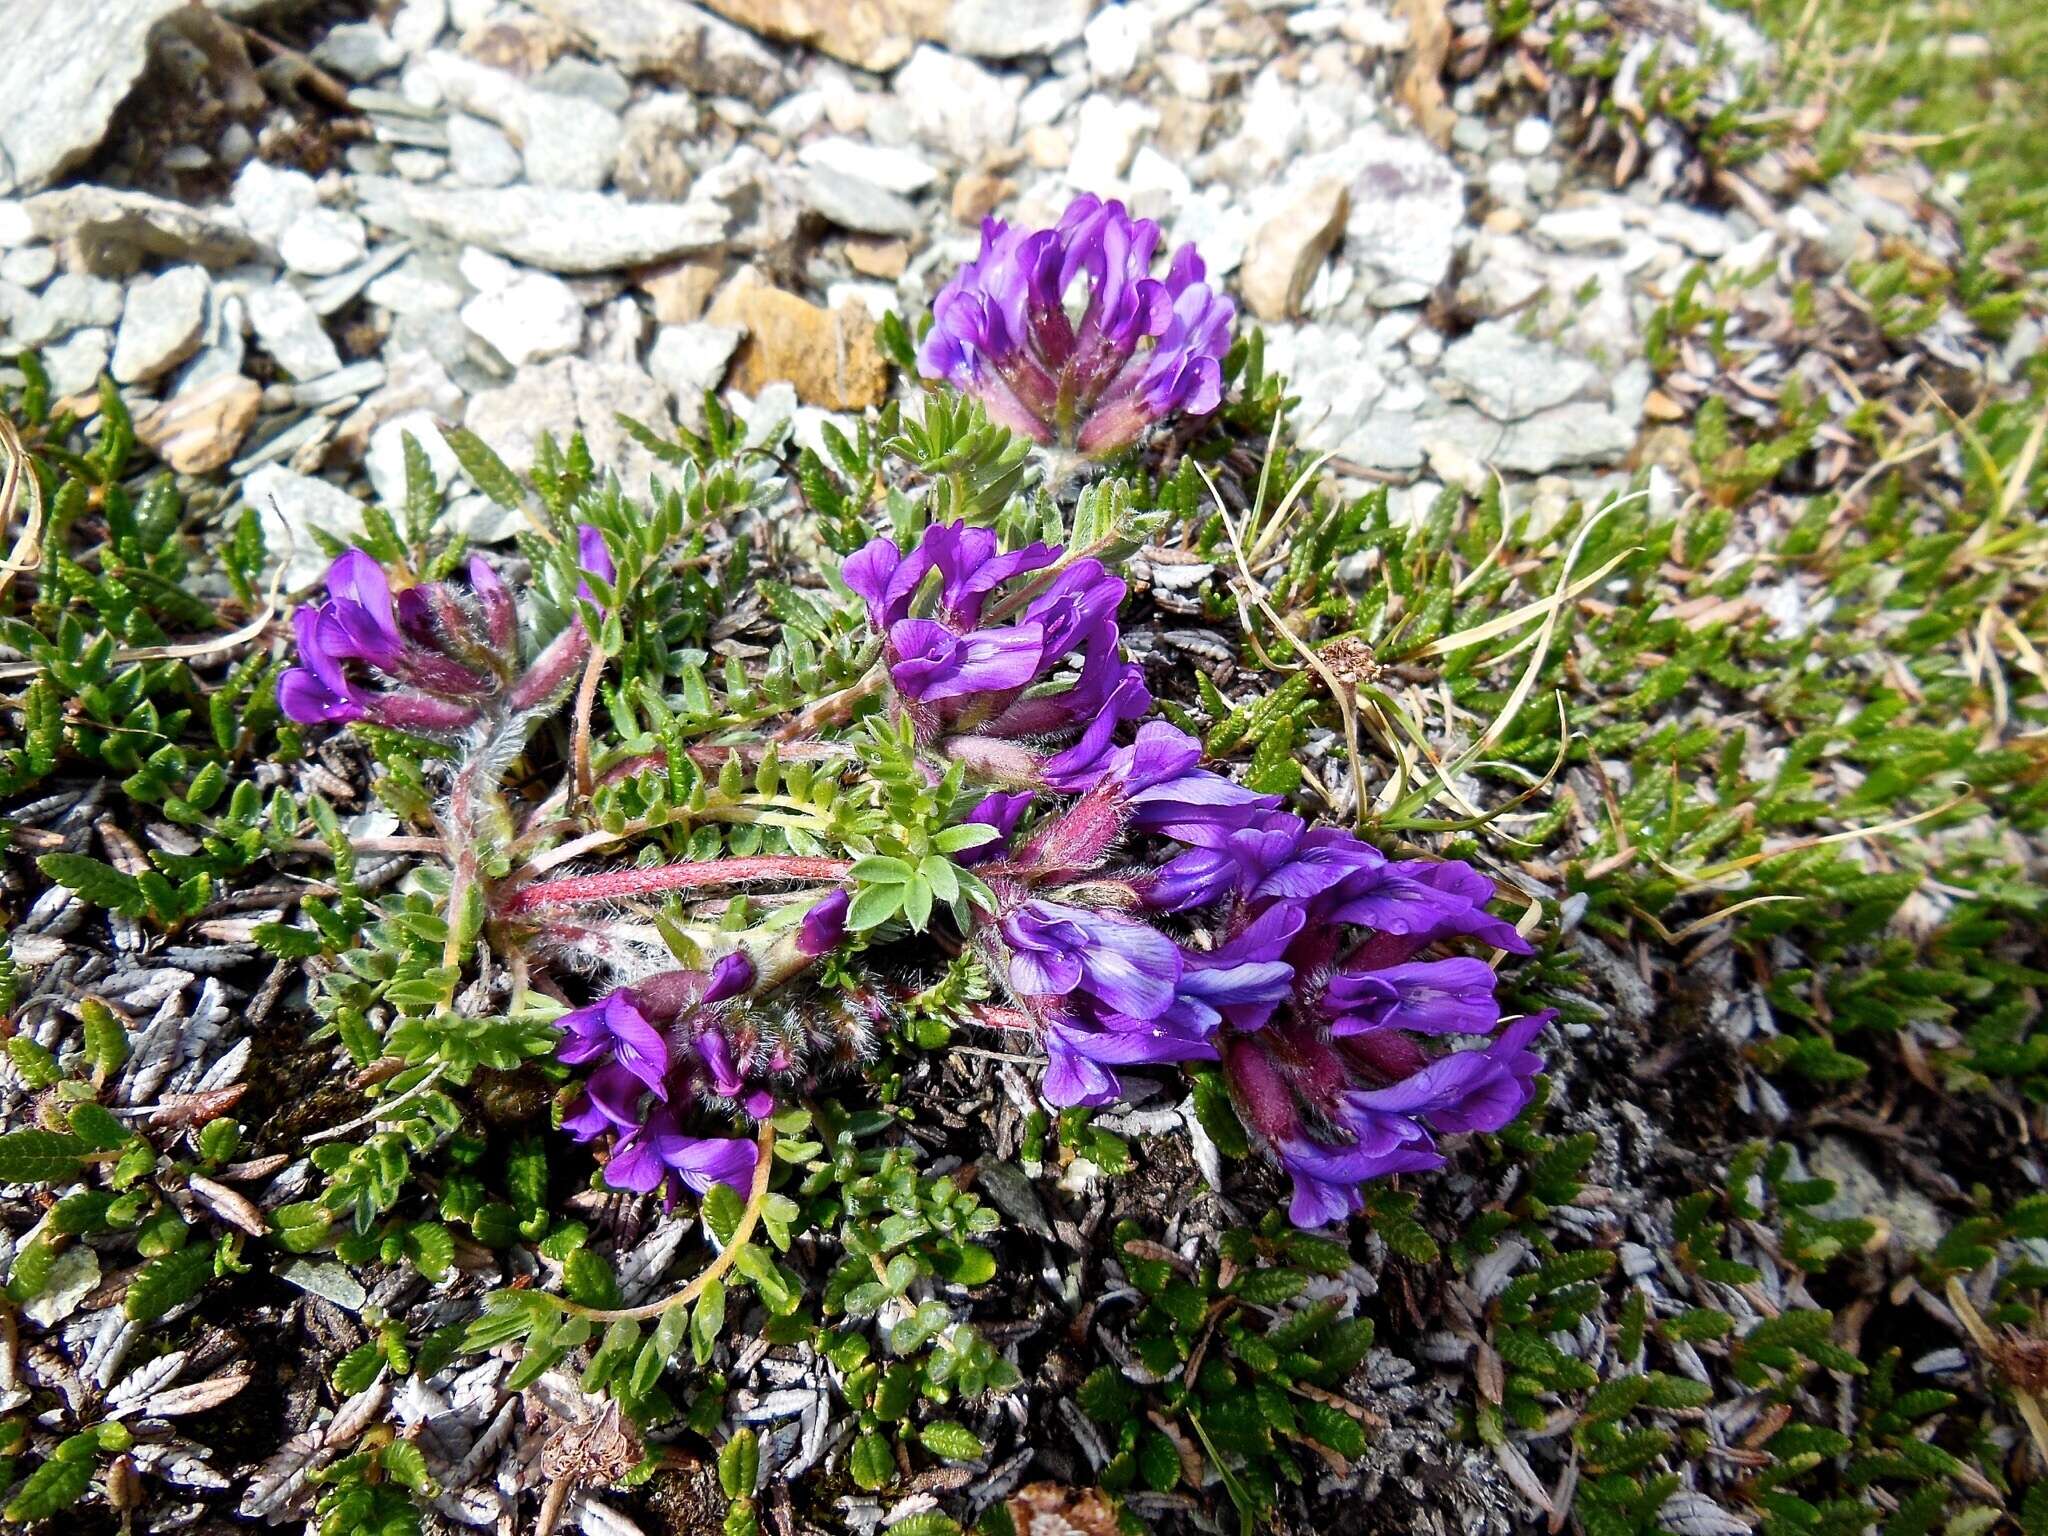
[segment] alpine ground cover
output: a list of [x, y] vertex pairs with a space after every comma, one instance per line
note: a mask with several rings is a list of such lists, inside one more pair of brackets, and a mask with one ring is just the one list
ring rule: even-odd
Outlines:
[[[2037, 367], [1984, 394], [1835, 394], [1788, 375], [1765, 404], [1712, 371], [1658, 466], [1685, 490], [1539, 514], [1494, 487], [1397, 523], [1385, 493], [1338, 494], [1296, 448], [1252, 333], [1156, 401], [1163, 426], [1086, 468], [947, 391], [804, 454], [749, 440], [714, 401], [703, 435], [653, 439], [670, 483], [643, 503], [565, 441], [522, 483], [471, 438], [451, 438], [469, 480], [529, 522], [513, 559], [448, 538], [428, 457], [288, 622], [257, 528], [137, 457], [115, 394], [81, 427], [31, 388], [9, 402], [17, 551], [8, 568], [10, 896], [8, 1520], [106, 1529], [267, 1457], [222, 1503], [252, 1518], [299, 1508], [336, 1533], [458, 1520], [466, 1446], [436, 1435], [435, 1404], [488, 1387], [535, 1455], [528, 1514], [593, 1521], [584, 1493], [680, 1530], [837, 1523], [872, 1496], [914, 1531], [1022, 1528], [1049, 1498], [1072, 1520], [1418, 1529], [1444, 1517], [1390, 1472], [1414, 1452], [1462, 1482], [1480, 1519], [1610, 1532], [2034, 1530], [2042, 1205], [2029, 1143], [2039, 1112], [2043, 384]], [[1775, 310], [1764, 284], [1688, 282], [1667, 309], [1662, 382], [1689, 399], [1698, 355], [1913, 356], [1890, 278], [1854, 273]], [[238, 988], [260, 1029], [221, 1052], [223, 1004], [161, 1009], [130, 975], [151, 954]], [[1120, 341], [1143, 363], [1180, 317], [1169, 266], [1165, 304], [1136, 295]], [[252, 1386], [314, 1395], [314, 1427], [268, 1443]], [[991, 1474], [1022, 1457], [1072, 1490], [1011, 1495]], [[815, 1385], [825, 1409], [781, 1417], [763, 1387]], [[1055, 386], [1041, 434], [1066, 451], [1095, 447], [1059, 413]], [[886, 338], [906, 372], [933, 355], [934, 331]]]

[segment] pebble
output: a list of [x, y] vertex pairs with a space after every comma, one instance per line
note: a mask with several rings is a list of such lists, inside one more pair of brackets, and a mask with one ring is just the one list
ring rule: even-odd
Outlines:
[[624, 132], [619, 116], [590, 100], [535, 90], [524, 97], [518, 127], [524, 142], [523, 159], [527, 180], [536, 188], [599, 191], [610, 181]]
[[274, 248], [292, 224], [319, 205], [319, 190], [312, 178], [301, 170], [275, 167], [261, 160], [252, 160], [237, 176], [230, 193], [230, 208], [253, 237]]
[[121, 318], [124, 301], [121, 286], [111, 280], [67, 271], [54, 278], [18, 315], [12, 327], [14, 340], [35, 347], [85, 328], [111, 326]]
[[957, 52], [992, 59], [1011, 59], [1052, 53], [1083, 38], [1094, 0], [954, 0], [947, 14], [945, 38], [948, 47]]
[[28, 288], [39, 287], [54, 275], [57, 265], [56, 251], [48, 246], [36, 245], [10, 251], [0, 259], [0, 280]]
[[107, 366], [113, 338], [113, 332], [100, 326], [75, 331], [60, 343], [43, 349], [40, 354], [53, 394], [60, 399], [91, 390]]
[[253, 381], [232, 372], [184, 389], [136, 420], [136, 435], [178, 473], [198, 475], [214, 472], [231, 462], [258, 417], [263, 390]]
[[286, 283], [276, 283], [250, 291], [246, 300], [250, 322], [262, 347], [286, 374], [301, 382], [340, 369], [340, 358], [318, 315], [299, 290]]
[[446, 490], [461, 474], [460, 462], [441, 434], [434, 412], [416, 408], [381, 423], [370, 435], [364, 455], [365, 472], [379, 501], [388, 506], [403, 506], [406, 497], [405, 436], [410, 433], [425, 454], [438, 486]]
[[799, 162], [815, 171], [859, 179], [890, 192], [906, 196], [921, 192], [938, 178], [938, 169], [920, 156], [906, 149], [867, 144], [842, 136], [831, 136], [804, 144], [796, 151]]
[[1487, 414], [1502, 422], [1519, 420], [1583, 394], [1603, 378], [1599, 369], [1587, 360], [1569, 355], [1552, 343], [1521, 336], [1506, 322], [1488, 320], [1450, 344], [1442, 354], [1442, 373]]
[[370, 23], [345, 23], [331, 27], [311, 53], [314, 62], [352, 80], [369, 81], [398, 67], [406, 59], [406, 49], [381, 27]]
[[1553, 129], [1548, 120], [1538, 116], [1529, 116], [1518, 121], [1512, 133], [1511, 147], [1514, 154], [1523, 158], [1534, 158], [1547, 152], [1553, 142]]
[[838, 172], [813, 170], [802, 177], [802, 194], [807, 207], [842, 228], [875, 235], [910, 235], [923, 229], [923, 218], [915, 207], [903, 197], [855, 176]]
[[1261, 226], [1252, 237], [1238, 274], [1238, 285], [1248, 306], [1257, 317], [1270, 321], [1284, 320], [1298, 313], [1304, 295], [1344, 229], [1351, 200], [1344, 182], [1326, 178], [1292, 196], [1287, 205]]
[[745, 333], [741, 326], [699, 322], [661, 327], [647, 357], [648, 372], [670, 393], [679, 415], [692, 423], [701, 415], [703, 394], [720, 386], [728, 364]]
[[369, 219], [390, 227], [485, 247], [532, 266], [562, 273], [591, 273], [647, 264], [682, 253], [710, 249], [725, 240], [727, 215], [716, 203], [659, 204], [635, 203], [608, 194], [515, 187], [501, 189], [422, 187], [364, 178], [358, 182]]
[[189, 264], [136, 282], [127, 289], [110, 370], [118, 383], [131, 384], [154, 379], [196, 352], [204, 336], [212, 285], [205, 269]]
[[362, 536], [362, 506], [352, 494], [331, 483], [293, 470], [281, 464], [269, 463], [256, 468], [242, 483], [242, 502], [257, 513], [269, 547], [284, 556], [284, 583], [292, 589], [311, 583], [326, 570], [329, 560], [313, 536], [316, 529], [348, 542]]
[[276, 242], [280, 258], [289, 270], [309, 277], [325, 277], [341, 272], [364, 258], [368, 251], [368, 237], [363, 221], [354, 214], [317, 206], [300, 214], [283, 231]]
[[928, 45], [920, 45], [893, 79], [893, 92], [904, 110], [909, 134], [928, 147], [971, 164], [1011, 142], [1018, 125], [1016, 98], [1007, 84], [967, 59]]
[[460, 310], [463, 323], [514, 367], [573, 351], [583, 339], [583, 305], [566, 283], [548, 273], [530, 272], [472, 298]]
[[506, 186], [518, 179], [523, 168], [523, 160], [518, 149], [504, 133], [492, 124], [465, 113], [457, 113], [450, 116], [448, 127], [450, 169], [457, 180], [467, 186], [490, 188]]

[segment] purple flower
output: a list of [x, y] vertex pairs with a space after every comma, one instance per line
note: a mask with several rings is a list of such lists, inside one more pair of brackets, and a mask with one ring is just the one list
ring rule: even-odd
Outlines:
[[[1177, 250], [1163, 279], [1150, 275], [1161, 232], [1152, 220], [1131, 218], [1121, 203], [1086, 195], [1075, 200], [1052, 229], [1025, 231], [993, 219], [984, 221], [980, 253], [947, 284], [933, 304], [934, 323], [919, 351], [919, 370], [927, 379], [943, 379], [981, 400], [993, 418], [1040, 443], [1061, 442], [1090, 456], [1113, 454], [1173, 411], [1206, 414], [1222, 400], [1222, 358], [1229, 344], [1235, 306], [1205, 284], [1205, 267], [1191, 244]], [[1078, 278], [1087, 286], [1078, 324], [1069, 315], [1068, 296]]]
[[1041, 1090], [1047, 1102], [1055, 1107], [1096, 1106], [1113, 1102], [1123, 1094], [1122, 1082], [1109, 1067], [1215, 1059], [1215, 1045], [1201, 1034], [1189, 1034], [1164, 1023], [1149, 1023], [1121, 1017], [1113, 1021], [1091, 1021], [1056, 1011], [1041, 1030], [1048, 1063]]
[[582, 1064], [607, 1055], [659, 1098], [666, 1100], [669, 1093], [664, 1081], [669, 1065], [668, 1049], [659, 1030], [641, 1013], [629, 991], [615, 990], [600, 1001], [563, 1015], [557, 1022], [565, 1035], [556, 1052], [558, 1059], [571, 1064]]
[[[601, 531], [593, 525], [579, 523], [577, 533], [578, 555], [579, 566], [584, 573], [609, 584], [616, 580], [616, 569]], [[586, 581], [579, 584], [578, 595], [588, 600], [596, 601]]]
[[1279, 797], [1250, 791], [1200, 767], [1201, 747], [1190, 736], [1164, 721], [1151, 721], [1140, 727], [1132, 745], [1111, 751], [1094, 763], [1078, 763], [1065, 753], [1046, 761], [1046, 781], [1057, 790], [1082, 790], [1104, 783], [1114, 784], [1134, 826], [1188, 841], [1205, 836], [1208, 829], [1243, 829], [1279, 807]]
[[363, 660], [388, 672], [402, 655], [403, 643], [396, 624], [388, 578], [376, 561], [361, 549], [351, 549], [333, 561], [326, 579], [330, 598], [324, 608], [346, 643], [330, 647], [331, 654]]
[[279, 678], [277, 692], [279, 707], [287, 718], [302, 724], [349, 722], [365, 716], [372, 695], [348, 679], [342, 668], [342, 648], [348, 644], [348, 636], [326, 606], [315, 607], [302, 606], [294, 612], [293, 623], [301, 665], [286, 670]]
[[851, 896], [845, 889], [834, 891], [808, 909], [800, 923], [797, 943], [799, 952], [808, 958], [821, 956], [836, 948], [845, 938]]
[[1434, 961], [1409, 962], [1372, 970], [1339, 972], [1332, 977], [1323, 997], [1323, 1011], [1332, 1018], [1331, 1034], [1344, 1037], [1379, 1029], [1393, 1029], [1425, 1034], [1486, 1034], [1499, 1024], [1499, 1006], [1495, 996], [1496, 979], [1492, 968], [1480, 960], [1463, 957]]
[[701, 1000], [708, 1005], [742, 995], [752, 988], [756, 975], [754, 964], [746, 953], [735, 951], [719, 958], [712, 968]]
[[1403, 861], [1380, 863], [1355, 870], [1329, 891], [1321, 903], [1327, 921], [1373, 928], [1397, 941], [1388, 948], [1403, 948], [1411, 954], [1445, 937], [1469, 936], [1511, 953], [1528, 954], [1533, 950], [1514, 927], [1484, 911], [1484, 904], [1494, 895], [1494, 883], [1463, 862]]
[[605, 1182], [614, 1189], [642, 1194], [662, 1188], [671, 1205], [684, 1187], [702, 1195], [715, 1183], [722, 1183], [739, 1193], [745, 1193], [759, 1152], [752, 1140], [694, 1137], [683, 1134], [672, 1112], [661, 1106], [650, 1113], [645, 1122], [620, 1138], [604, 1170]]
[[905, 556], [888, 537], [875, 538], [843, 562], [842, 580], [866, 601], [872, 626], [881, 631], [909, 616], [913, 599], [925, 578], [935, 570], [940, 574], [936, 608], [956, 629], [977, 626], [986, 597], [1016, 576], [1049, 566], [1059, 557], [1056, 549], [1039, 542], [1012, 553], [1001, 552], [994, 531], [959, 522], [929, 526], [914, 551]]
[[995, 829], [997, 836], [985, 842], [952, 855], [955, 864], [970, 866], [1000, 855], [1035, 797], [1031, 791], [1013, 793], [993, 792], [983, 797], [963, 820], [967, 823], [987, 825]]
[[1032, 899], [1005, 916], [999, 926], [1008, 948], [1008, 976], [1013, 990], [1026, 997], [1080, 996], [1106, 1012], [1142, 1022], [1157, 1019], [1172, 1005], [1181, 968], [1181, 953], [1168, 937], [1143, 922], [1060, 903]]
[[1035, 623], [957, 635], [935, 620], [909, 619], [893, 624], [888, 631], [891, 681], [904, 699], [934, 703], [970, 695], [1003, 693], [1025, 687], [1038, 676], [1044, 651], [1043, 632]]

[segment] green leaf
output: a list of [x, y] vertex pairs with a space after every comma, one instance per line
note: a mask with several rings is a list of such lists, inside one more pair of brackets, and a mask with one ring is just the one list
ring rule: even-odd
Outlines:
[[950, 1420], [937, 1420], [922, 1426], [919, 1432], [919, 1438], [924, 1447], [935, 1455], [950, 1461], [968, 1461], [978, 1459], [986, 1454], [986, 1449], [978, 1437], [965, 1426]]
[[525, 505], [526, 497], [524, 487], [495, 451], [472, 431], [462, 427], [443, 428], [442, 436], [459, 461], [470, 483], [495, 502], [509, 510], [519, 510]]
[[60, 1443], [51, 1456], [30, 1474], [13, 1500], [7, 1506], [4, 1512], [9, 1523], [20, 1524], [43, 1520], [77, 1502], [89, 1490], [99, 1447], [93, 1433], [75, 1435]]
[[750, 1496], [758, 1483], [760, 1467], [759, 1447], [756, 1431], [744, 1427], [737, 1430], [719, 1453], [717, 1467], [721, 1489], [729, 1500]]
[[130, 1287], [124, 1305], [125, 1314], [132, 1320], [143, 1322], [153, 1321], [198, 1294], [214, 1271], [214, 1249], [203, 1243], [190, 1246], [151, 1261], [143, 1267]]
[[83, 1139], [76, 1135], [39, 1129], [27, 1129], [0, 1135], [0, 1183], [59, 1183], [78, 1177], [82, 1171], [84, 1157], [89, 1149]]
[[84, 1033], [86, 1059], [97, 1070], [110, 1076], [119, 1070], [129, 1057], [129, 1040], [125, 1023], [107, 1004], [97, 998], [88, 997], [80, 1001], [78, 1011]]
[[897, 1467], [887, 1439], [878, 1432], [868, 1431], [857, 1437], [849, 1457], [848, 1470], [856, 1484], [865, 1490], [876, 1491], [885, 1487], [895, 1478]]
[[39, 869], [54, 882], [71, 890], [87, 903], [130, 917], [141, 917], [149, 911], [149, 902], [139, 881], [99, 861], [84, 855], [52, 852], [37, 860]]

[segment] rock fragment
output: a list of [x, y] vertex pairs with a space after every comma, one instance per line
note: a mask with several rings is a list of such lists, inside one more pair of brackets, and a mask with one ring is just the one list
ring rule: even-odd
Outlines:
[[103, 139], [113, 115], [149, 63], [151, 34], [157, 23], [183, 7], [185, 0], [103, 0], [89, 5], [78, 0], [12, 0], [6, 9], [7, 43], [0, 56], [0, 194], [39, 190], [88, 157]]
[[735, 281], [720, 295], [707, 317], [713, 324], [743, 327], [748, 334], [734, 361], [733, 385], [752, 396], [769, 384], [783, 380], [793, 385], [803, 403], [838, 410], [858, 410], [881, 402], [887, 390], [887, 366], [875, 342], [871, 317], [863, 308], [849, 304], [834, 312], [762, 283]]
[[212, 285], [204, 269], [194, 265], [176, 268], [132, 284], [127, 291], [110, 369], [117, 382], [127, 384], [151, 380], [193, 355], [203, 340]]
[[214, 472], [232, 461], [258, 417], [263, 391], [254, 381], [236, 374], [225, 374], [178, 393], [136, 420], [136, 436], [176, 472], [196, 475]]
[[384, 178], [360, 178], [360, 188], [371, 221], [412, 232], [429, 233], [454, 242], [479, 246], [531, 266], [566, 274], [595, 273], [656, 262], [680, 254], [711, 249], [723, 242], [728, 217], [717, 204], [696, 201], [679, 205], [637, 203], [599, 192], [563, 192], [531, 187], [509, 187], [501, 190], [416, 186]]
[[1341, 235], [1349, 209], [1349, 193], [1343, 182], [1326, 178], [1303, 190], [1254, 233], [1239, 269], [1238, 285], [1251, 311], [1262, 320], [1277, 321], [1295, 316], [1316, 274]]

